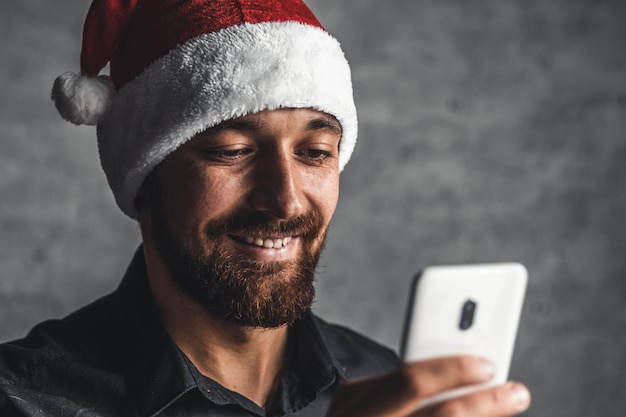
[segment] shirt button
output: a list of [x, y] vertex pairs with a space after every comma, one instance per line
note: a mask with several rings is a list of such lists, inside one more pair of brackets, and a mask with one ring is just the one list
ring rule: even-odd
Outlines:
[[209, 399], [213, 401], [215, 403], [219, 405], [223, 405], [228, 403], [228, 398], [223, 394], [218, 391], [215, 391], [207, 390], [207, 394], [209, 394]]

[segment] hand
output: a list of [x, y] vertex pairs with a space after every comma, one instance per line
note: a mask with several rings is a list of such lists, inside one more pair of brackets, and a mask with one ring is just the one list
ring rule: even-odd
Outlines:
[[488, 362], [478, 357], [468, 356], [451, 356], [406, 364], [394, 372], [378, 376], [348, 381], [339, 388], [332, 401], [327, 417], [434, 417], [438, 416], [453, 417], [503, 417], [519, 413], [527, 409], [530, 403], [530, 394], [524, 385], [514, 382], [476, 392], [435, 404], [418, 410], [421, 402], [429, 396], [455, 388], [489, 381], [494, 372], [493, 366]]

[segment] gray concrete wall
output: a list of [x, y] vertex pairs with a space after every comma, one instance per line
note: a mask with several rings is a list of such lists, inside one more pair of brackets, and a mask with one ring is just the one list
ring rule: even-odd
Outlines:
[[[309, 4], [342, 43], [353, 68], [356, 99], [360, 115], [360, 136], [356, 151], [342, 178], [342, 195], [320, 271], [316, 311], [331, 320], [345, 323], [392, 347], [397, 347], [409, 281], [415, 270], [427, 264], [518, 260], [526, 264], [531, 275], [511, 376], [525, 381], [534, 392], [534, 403], [527, 416], [574, 417], [624, 417], [626, 409], [626, 220], [626, 2], [597, 0], [503, 1], [420, 0], [360, 1], [309, 0]], [[94, 130], [61, 122], [48, 98], [53, 78], [62, 72], [77, 69], [82, 21], [88, 5], [86, 0], [4, 0], [0, 10], [0, 341], [20, 336], [39, 320], [63, 315], [115, 287], [139, 239], [136, 225], [118, 212], [99, 166]]]

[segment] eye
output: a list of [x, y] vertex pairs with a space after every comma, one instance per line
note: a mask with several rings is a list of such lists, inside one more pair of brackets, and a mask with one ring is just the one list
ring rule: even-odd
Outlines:
[[312, 163], [320, 164], [335, 157], [334, 153], [330, 151], [322, 149], [303, 149], [305, 150], [300, 150], [296, 152], [299, 156], [303, 158], [309, 162]]
[[235, 161], [244, 157], [252, 153], [252, 149], [248, 148], [221, 149], [210, 149], [203, 151], [203, 153], [207, 159], [218, 161], [223, 161], [227, 162], [231, 161]]

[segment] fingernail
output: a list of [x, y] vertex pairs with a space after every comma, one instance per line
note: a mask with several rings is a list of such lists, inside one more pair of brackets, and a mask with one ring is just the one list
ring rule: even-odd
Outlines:
[[495, 367], [492, 362], [489, 361], [485, 359], [482, 359], [482, 371], [485, 379], [490, 379], [495, 373], [496, 372]]
[[511, 389], [511, 399], [513, 403], [517, 410], [524, 410], [529, 406], [530, 402], [530, 394], [528, 390], [523, 385], [519, 384], [514, 384]]

